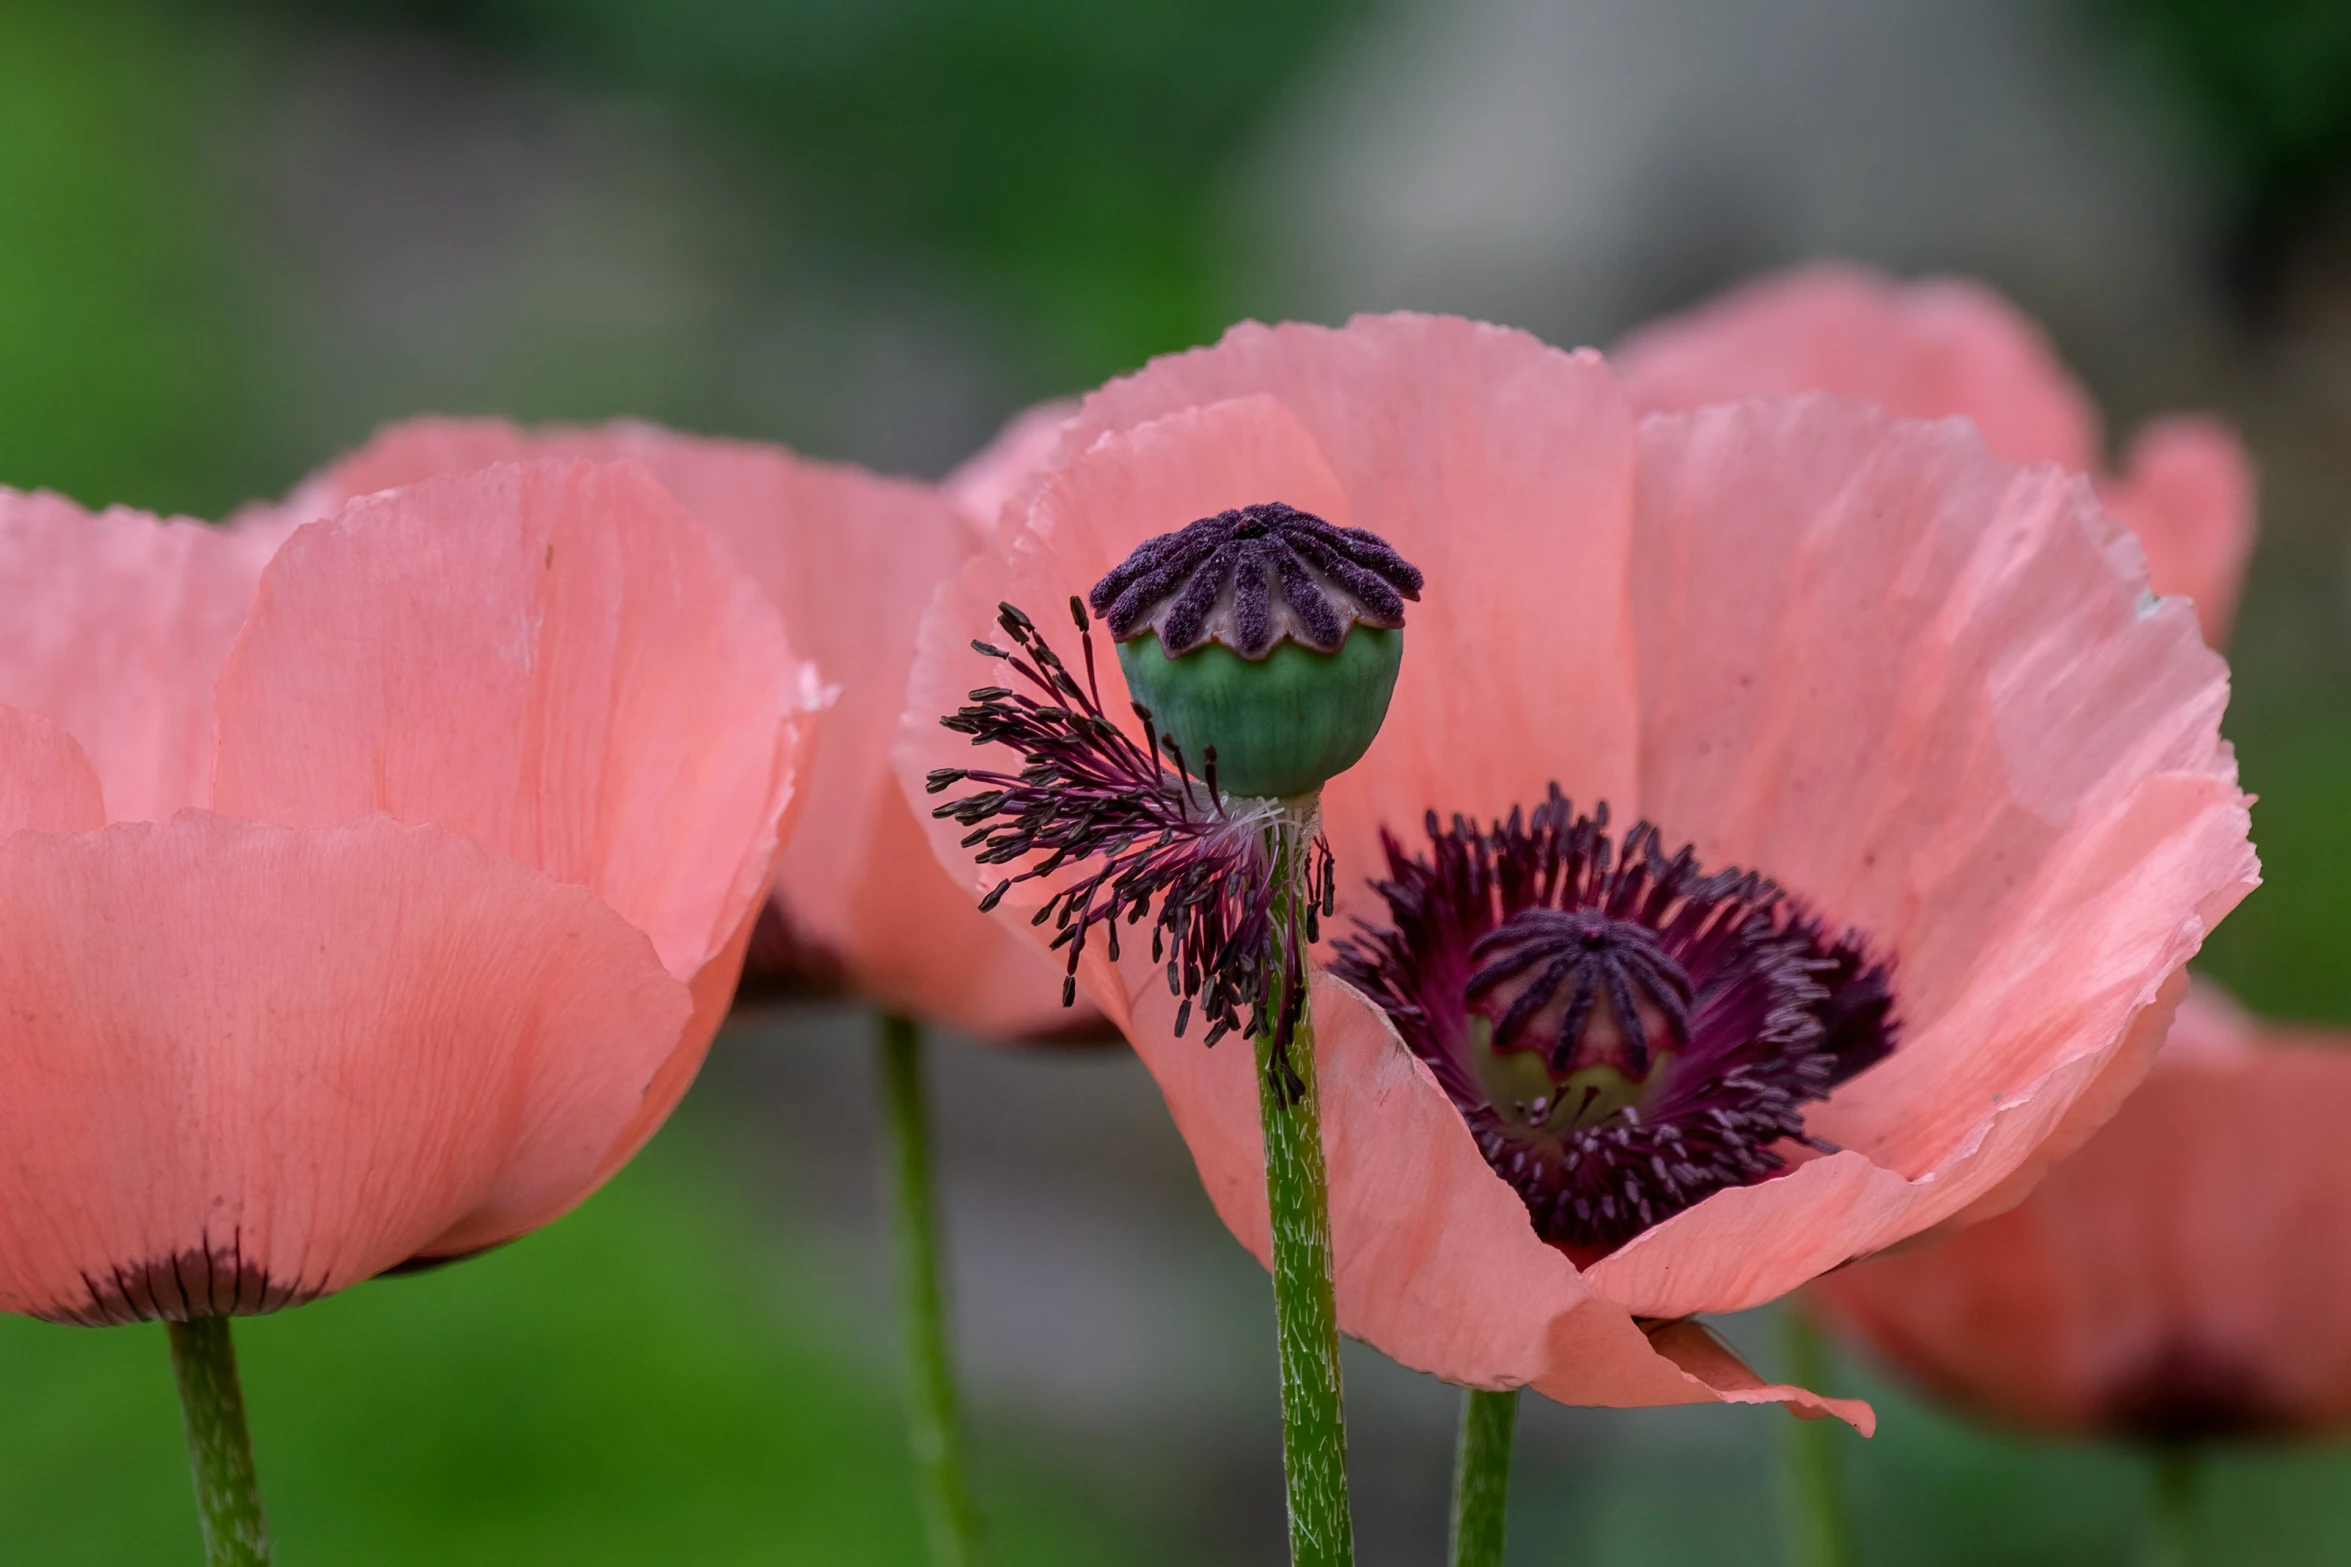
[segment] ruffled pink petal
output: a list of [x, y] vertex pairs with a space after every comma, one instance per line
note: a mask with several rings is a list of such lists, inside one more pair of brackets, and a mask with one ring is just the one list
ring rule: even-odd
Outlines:
[[0, 1072], [10, 1084], [0, 1114], [0, 1308], [71, 1320], [267, 1307], [338, 1289], [422, 1251], [483, 1245], [545, 1222], [580, 1200], [686, 1019], [687, 995], [639, 933], [583, 889], [558, 884], [438, 829], [403, 827], [380, 818], [303, 832], [188, 812], [165, 824], [125, 824], [71, 837], [20, 831], [0, 846]]
[[1875, 1435], [1875, 1409], [1864, 1400], [1827, 1397], [1793, 1385], [1766, 1383], [1702, 1323], [1690, 1318], [1646, 1325], [1652, 1347], [1694, 1379], [1704, 1382], [1720, 1402], [1739, 1404], [1782, 1404], [1798, 1419], [1840, 1418], [1865, 1438]]
[[[2073, 472], [2102, 470], [2096, 412], [2035, 325], [1995, 293], [1971, 283], [1943, 279], [1903, 285], [1871, 269], [1826, 262], [1766, 278], [1633, 335], [1613, 356], [1631, 399], [1643, 411], [1677, 411], [1745, 398], [1822, 391], [1874, 403], [1902, 417], [1971, 419], [1994, 454], [2023, 465], [2050, 461]], [[2099, 481], [2111, 512], [2140, 535], [2156, 592], [2195, 599], [2209, 640], [2220, 646], [2230, 625], [2254, 531], [2254, 477], [2240, 441], [2216, 420], [2170, 417], [2141, 431], [2122, 476]]]
[[[1801, 1389], [1765, 1384], [1702, 1329], [1645, 1333], [1625, 1309], [1594, 1289], [1561, 1252], [1540, 1242], [1516, 1193], [1494, 1176], [1446, 1094], [1375, 1009], [1342, 983], [1323, 977], [1314, 989], [1316, 1047], [1331, 1195], [1336, 1296], [1341, 1328], [1407, 1365], [1462, 1385], [1499, 1388], [1525, 1385], [1561, 1402], [1626, 1407], [1709, 1402], [1785, 1402], [1807, 1413], [1833, 1413], [1868, 1433], [1875, 1421], [1866, 1403], [1822, 1399]], [[1158, 1082], [1221, 1217], [1262, 1263], [1270, 1260], [1270, 1234], [1253, 1057], [1237, 1039], [1211, 1049], [1175, 1036], [1163, 978], [1147, 961], [1129, 956], [1122, 977], [1135, 1024], [1130, 1037]]]
[[0, 490], [0, 604], [0, 702], [45, 714], [74, 736], [103, 781], [108, 806], [117, 819], [162, 819], [183, 806], [205, 803], [210, 788], [214, 679], [244, 619], [275, 539], [217, 529], [185, 519], [163, 520], [120, 508], [92, 515], [57, 495]]
[[944, 1020], [984, 1037], [1017, 1037], [1063, 1025], [1056, 977], [1030, 945], [979, 914], [962, 887], [941, 875], [888, 766], [918, 622], [935, 586], [970, 556], [975, 541], [967, 523], [935, 488], [801, 458], [774, 446], [687, 436], [639, 423], [526, 431], [501, 421], [426, 419], [392, 427], [298, 492], [290, 507], [336, 505], [353, 495], [509, 460], [562, 457], [641, 463], [679, 502], [726, 538], [737, 558], [784, 615], [794, 643], [839, 690], [805, 770], [800, 798], [810, 829], [789, 836], [774, 883], [797, 940], [819, 950], [855, 992], [913, 1016]]
[[1934, 420], [1958, 415], [1974, 421], [1994, 454], [2021, 465], [2051, 462], [2078, 473], [2092, 469], [2098, 460], [2098, 421], [2093, 407], [2034, 324], [1996, 293], [1963, 280], [1935, 280], [1904, 285], [1873, 269], [1830, 261], [1812, 264], [1746, 284], [1706, 304], [1638, 331], [1610, 354], [1632, 401], [1642, 412], [1687, 410], [1719, 402], [1825, 391], [1876, 404], [1901, 417]]
[[[1427, 809], [1491, 814], [1539, 797], [1553, 778], [1583, 798], [1625, 798], [1632, 785], [1630, 634], [1622, 592], [1631, 508], [1633, 442], [1627, 413], [1606, 366], [1590, 353], [1562, 353], [1523, 333], [1452, 318], [1403, 314], [1355, 319], [1343, 331], [1297, 324], [1236, 326], [1217, 346], [1166, 358], [1089, 396], [1063, 432], [1057, 460], [1067, 469], [1030, 503], [1029, 524], [1055, 542], [1004, 545], [1026, 563], [1012, 595], [1052, 630], [1066, 595], [1081, 592], [1145, 538], [1223, 506], [1278, 499], [1378, 533], [1427, 574], [1430, 589], [1408, 613], [1402, 669], [1386, 726], [1365, 761], [1325, 789], [1324, 814], [1341, 866], [1342, 919], [1361, 908], [1361, 879], [1376, 867], [1379, 824], [1414, 832]], [[941, 639], [955, 673], [914, 694], [926, 699], [982, 681], [985, 666]], [[1506, 582], [1541, 590], [1539, 612], [1504, 613]], [[1527, 746], [1519, 714], [1574, 715], [1547, 726], [1541, 750]], [[1059, 545], [1079, 513], [1094, 544], [1080, 560]], [[1114, 714], [1127, 707], [1114, 667], [1104, 676]], [[968, 861], [948, 843], [949, 865]]]
[[2133, 1039], [2135, 1022], [2257, 875], [2232, 756], [2217, 735], [2227, 678], [2182, 604], [2149, 600], [2128, 536], [2098, 513], [2081, 482], [1991, 461], [1965, 426], [1904, 424], [1848, 402], [1813, 400], [1717, 408], [1646, 421], [1642, 523], [1633, 577], [1643, 661], [1642, 811], [1712, 862], [1752, 865], [1895, 958], [1903, 1045], [1810, 1118], [1811, 1130], [1848, 1150], [1779, 1180], [1721, 1194], [1647, 1232], [1592, 1270], [1596, 1285], [1637, 1311], [1664, 1315], [1753, 1304], [1785, 1292], [1822, 1267], [1914, 1234], [1993, 1192], [2061, 1128]]
[[2351, 1336], [2342, 1325], [2351, 1290], [2351, 1191], [2338, 1159], [2342, 1116], [2351, 1099], [2351, 1052], [2341, 1038], [2251, 1027], [2222, 997], [2191, 995], [2147, 1084], [2076, 1158], [2059, 1167], [2018, 1209], [1929, 1247], [1874, 1260], [1819, 1281], [1807, 1298], [1912, 1378], [1979, 1414], [2050, 1430], [2128, 1434], [2133, 1417], [2158, 1414], [2166, 1397], [2275, 1431], [2324, 1431], [2351, 1419]]
[[70, 832], [93, 830], [106, 822], [100, 781], [78, 743], [52, 720], [20, 709], [0, 706], [0, 840], [17, 831]]
[[688, 979], [727, 945], [764, 892], [806, 734], [812, 675], [791, 655], [775, 613], [707, 532], [639, 468], [556, 461], [502, 466], [371, 495], [295, 535], [278, 554], [220, 683], [217, 802], [224, 812], [291, 825], [319, 825], [376, 813], [448, 826], [495, 852], [592, 890], [651, 936], [671, 972]]
[[1077, 412], [1079, 404], [1075, 399], [1059, 399], [1031, 406], [1013, 417], [986, 446], [946, 476], [940, 488], [983, 540], [993, 535], [1004, 506], [1040, 476], [1057, 448], [1062, 426]]
[[2234, 433], [2213, 419], [2179, 416], [2150, 422], [2133, 442], [2123, 475], [2100, 483], [2101, 498], [2114, 514], [2136, 533], [2146, 551], [2150, 580], [2156, 592], [2193, 598], [2208, 642], [2223, 646], [2231, 626], [2255, 532], [2257, 484], [2250, 459]]

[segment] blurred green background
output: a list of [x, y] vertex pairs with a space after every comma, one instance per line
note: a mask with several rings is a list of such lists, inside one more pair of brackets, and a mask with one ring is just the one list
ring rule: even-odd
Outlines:
[[[1759, 24], [1733, 1], [1375, 0], [786, 0], [343, 0], [202, 6], [158, 0], [0, 2], [0, 482], [210, 517], [276, 491], [383, 420], [423, 409], [587, 418], [627, 412], [919, 473], [941, 472], [1016, 408], [1212, 336], [1233, 317], [1408, 306], [1468, 309], [1593, 342], [1756, 268], [1831, 249], [1908, 270], [1976, 270], [2038, 312], [2121, 429], [2168, 407], [2218, 407], [2242, 424], [2266, 471], [2265, 530], [2234, 652], [2239, 743], [2268, 881], [2211, 943], [2207, 966], [2262, 1011], [2351, 1024], [2351, 224], [2351, 12], [2329, 0], [1792, 0]], [[481, 1260], [242, 1327], [262, 1467], [287, 1562], [911, 1563], [917, 1544], [892, 1388], [863, 1023], [841, 1012], [771, 1012], [732, 1024], [703, 1083], [649, 1154], [571, 1220]], [[1210, 1216], [1148, 1083], [1124, 1056], [942, 1052], [943, 1158], [985, 1496], [1004, 1562], [1278, 1561], [1277, 1439], [1263, 1280]], [[75, 1331], [0, 1319], [0, 1562], [192, 1560], [195, 1540], [160, 1330]], [[1777, 1561], [1783, 1421], [1751, 1410], [1595, 1413], [1529, 1406], [1514, 1501], [1513, 1562]], [[1843, 1443], [1869, 1563], [2120, 1563], [2135, 1553], [2149, 1476], [2132, 1455], [2026, 1444], [1966, 1428], [1847, 1365], [1844, 1388], [1879, 1400], [1882, 1435]], [[1358, 1352], [1349, 1367], [1365, 1562], [1440, 1559], [1450, 1393]], [[2230, 1459], [2216, 1479], [2207, 1545], [2213, 1562], [2331, 1562], [2351, 1548], [2351, 1455], [2316, 1449]], [[1726, 1327], [1768, 1366], [1777, 1337], [1765, 1314]]]

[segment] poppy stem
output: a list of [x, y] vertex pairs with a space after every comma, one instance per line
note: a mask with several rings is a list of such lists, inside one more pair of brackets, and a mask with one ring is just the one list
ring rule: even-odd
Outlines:
[[2154, 1495], [2144, 1559], [2148, 1567], [2190, 1567], [2197, 1560], [2203, 1464], [2200, 1450], [2186, 1443], [2160, 1447], [2155, 1454]]
[[[1838, 1443], [1843, 1429], [1841, 1422], [1827, 1418], [1791, 1420], [1787, 1438], [1793, 1520], [1789, 1554], [1790, 1567], [1848, 1567], [1855, 1560], [1843, 1489]], [[1817, 1325], [1799, 1305], [1791, 1302], [1782, 1307], [1791, 1382], [1817, 1392], [1824, 1389], [1829, 1369], [1825, 1341]]]
[[1316, 800], [1309, 796], [1269, 829], [1276, 894], [1267, 963], [1271, 976], [1265, 1030], [1254, 1038], [1269, 1204], [1291, 1560], [1294, 1567], [1351, 1567], [1354, 1557], [1333, 1273], [1327, 1173], [1320, 1124], [1317, 1070], [1311, 1008], [1303, 1005], [1285, 1048], [1278, 1036], [1288, 990], [1289, 925], [1306, 918], [1306, 851], [1315, 834]]
[[1457, 1443], [1448, 1567], [1502, 1567], [1510, 1471], [1520, 1394], [1518, 1389], [1499, 1391], [1465, 1388]]
[[267, 1567], [270, 1552], [228, 1317], [208, 1316], [185, 1322], [167, 1322], [172, 1363], [183, 1410], [193, 1481], [209, 1567]]
[[978, 1522], [969, 1487], [958, 1413], [956, 1383], [946, 1324], [945, 1293], [930, 1150], [929, 1116], [922, 1074], [922, 1034], [918, 1022], [887, 1013], [881, 1019], [882, 1078], [894, 1235], [899, 1256], [906, 1410], [919, 1499], [930, 1558], [935, 1567], [974, 1567], [981, 1559]]

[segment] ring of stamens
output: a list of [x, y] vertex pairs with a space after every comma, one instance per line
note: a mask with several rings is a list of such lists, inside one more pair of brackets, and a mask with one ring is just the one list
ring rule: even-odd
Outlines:
[[1339, 943], [1334, 970], [1382, 1007], [1461, 1112], [1488, 1163], [1519, 1192], [1541, 1237], [1581, 1255], [1599, 1255], [1716, 1191], [1765, 1179], [1785, 1169], [1788, 1145], [1827, 1147], [1806, 1131], [1803, 1109], [1891, 1052], [1896, 1036], [1888, 969], [1853, 932], [1831, 939], [1820, 922], [1751, 871], [1703, 872], [1690, 848], [1669, 856], [1649, 823], [1612, 839], [1605, 805], [1579, 817], [1554, 786], [1544, 803], [1486, 827], [1456, 816], [1449, 829], [1428, 816], [1429, 849], [1415, 855], [1384, 833], [1389, 877], [1374, 884], [1392, 919]]

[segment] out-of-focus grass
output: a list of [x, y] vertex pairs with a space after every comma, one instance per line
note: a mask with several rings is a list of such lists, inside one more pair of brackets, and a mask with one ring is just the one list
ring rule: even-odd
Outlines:
[[2242, 283], [2258, 289], [2291, 255], [2291, 249], [2329, 221], [2340, 221], [2351, 159], [2351, 11], [2336, 0], [2097, 0], [2096, 6], [2157, 60], [2181, 101], [2201, 119], [2210, 151], [2223, 160], [2237, 233], [2232, 244]]
[[[2225, 728], [2238, 747], [2244, 787], [2257, 796], [2252, 829], [2263, 863], [2263, 884], [2213, 932], [2200, 963], [2258, 1011], [2274, 1017], [2351, 1023], [2351, 808], [2351, 689], [2345, 686], [2340, 620], [2316, 628], [2298, 627], [2302, 637], [2254, 623], [2240, 631], [2235, 694]], [[2325, 569], [2324, 558], [2311, 562], [2313, 575]], [[2263, 600], [2248, 599], [2249, 610], [2260, 611]]]
[[[577, 1214], [491, 1256], [420, 1276], [378, 1281], [298, 1311], [239, 1323], [239, 1346], [265, 1493], [284, 1560], [361, 1567], [377, 1563], [884, 1564], [922, 1559], [901, 1426], [887, 1370], [867, 1366], [786, 1243], [730, 1204], [722, 1181], [669, 1136]], [[161, 1327], [75, 1330], [0, 1316], [0, 1561], [55, 1565], [193, 1560], [196, 1526]], [[1151, 1563], [1159, 1554], [1091, 1501], [1079, 1466], [1021, 1468], [1024, 1443], [997, 1432], [980, 1461], [991, 1526], [1006, 1561]]]
[[2244, 786], [2259, 796], [2254, 809], [2254, 835], [2263, 863], [2264, 884], [2213, 933], [2202, 964], [2258, 1010], [2272, 1016], [2340, 1023], [2351, 1019], [2351, 935], [2345, 917], [2351, 913], [2351, 809], [2351, 729], [2339, 721], [2341, 707], [2314, 699], [2296, 715], [2278, 714], [2276, 723], [2231, 724], [2240, 735], [2251, 729], [2258, 741], [2240, 740]]
[[[2147, 1456], [2111, 1446], [2031, 1439], [1957, 1418], [1838, 1353], [1829, 1384], [1837, 1393], [1869, 1399], [1881, 1421], [1874, 1440], [1845, 1433], [1836, 1442], [1860, 1567], [2126, 1567], [2143, 1560], [2154, 1472]], [[1706, 1407], [1625, 1412], [1567, 1409], [1530, 1399], [1525, 1406], [1512, 1496], [1511, 1563], [1609, 1567], [1705, 1562], [1711, 1567], [1777, 1567], [1802, 1559], [1788, 1552], [1790, 1419], [1776, 1411]], [[2205, 1470], [2201, 1567], [2317, 1567], [2351, 1555], [2351, 1449], [2339, 1444], [2251, 1449], [2216, 1455]], [[1721, 1323], [1765, 1371], [1776, 1371], [1774, 1313], [1769, 1310]]]
[[[1880, 1438], [1844, 1444], [1862, 1559], [1915, 1567], [2099, 1567], [2143, 1561], [2154, 1483], [2151, 1456], [2109, 1446], [2036, 1440], [1973, 1425], [1865, 1375], [1855, 1375], [1847, 1388], [1872, 1398], [1881, 1418]], [[2199, 1562], [2205, 1567], [2316, 1567], [2351, 1555], [2351, 1449], [2337, 1444], [2230, 1449], [2211, 1454], [2202, 1465]]]

